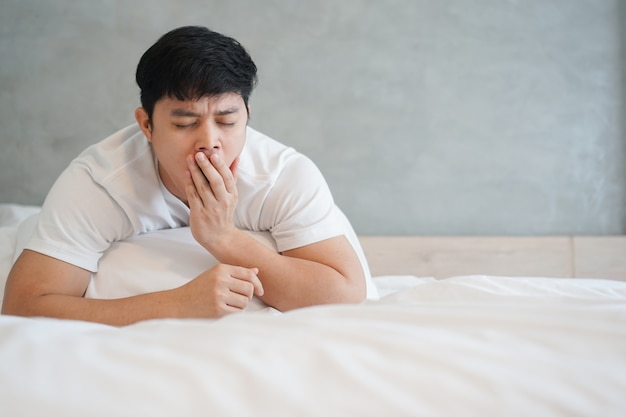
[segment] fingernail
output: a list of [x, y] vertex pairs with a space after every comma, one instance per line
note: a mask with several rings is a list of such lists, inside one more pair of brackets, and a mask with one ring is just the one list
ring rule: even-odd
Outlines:
[[216, 154], [212, 154], [211, 157], [211, 161], [214, 163], [218, 163], [219, 161], [220, 160], [218, 155]]
[[206, 157], [204, 153], [200, 152], [196, 154], [197, 159], [200, 161], [205, 161], [206, 159]]

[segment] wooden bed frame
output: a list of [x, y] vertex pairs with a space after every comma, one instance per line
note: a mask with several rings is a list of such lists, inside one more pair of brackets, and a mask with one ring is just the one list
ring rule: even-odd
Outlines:
[[369, 262], [372, 276], [389, 275], [413, 275], [424, 277], [446, 278], [451, 276], [468, 275], [534, 276], [545, 277], [602, 278], [626, 281], [626, 236], [606, 236], [600, 237], [586, 236], [524, 237], [426, 237], [404, 236], [359, 236], [360, 240]]

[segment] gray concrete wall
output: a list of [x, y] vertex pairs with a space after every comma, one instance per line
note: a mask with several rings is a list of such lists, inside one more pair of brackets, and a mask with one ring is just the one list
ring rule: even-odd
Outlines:
[[324, 172], [337, 200], [360, 234], [482, 235], [626, 234], [626, 123], [624, 119], [625, 77], [625, 5], [621, 0], [423, 0], [213, 1], [136, 0], [132, 1], [0, 0], [0, 203], [40, 204], [55, 177], [80, 150], [130, 122], [139, 95], [134, 80], [134, 69], [141, 53], [163, 33], [182, 24], [202, 24], [237, 38], [247, 47], [260, 69], [260, 83], [252, 98], [252, 126], [308, 154]]

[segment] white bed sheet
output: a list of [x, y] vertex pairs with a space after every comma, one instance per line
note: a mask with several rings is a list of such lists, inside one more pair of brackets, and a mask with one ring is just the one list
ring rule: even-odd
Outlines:
[[[152, 320], [121, 328], [75, 321], [0, 316], [0, 416], [138, 416], [246, 416], [452, 416], [622, 416], [626, 414], [626, 283], [604, 280], [470, 276], [440, 280], [407, 276], [376, 277], [375, 281], [383, 298], [351, 306], [322, 306], [281, 313], [267, 309], [213, 320]], [[15, 241], [14, 223], [0, 222], [0, 272], [6, 270], [6, 244]]]

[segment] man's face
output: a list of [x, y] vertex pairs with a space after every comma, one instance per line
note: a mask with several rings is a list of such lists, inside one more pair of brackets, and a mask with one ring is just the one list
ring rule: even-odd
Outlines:
[[245, 142], [248, 112], [241, 96], [235, 93], [227, 93], [217, 96], [205, 97], [195, 101], [185, 101], [164, 97], [155, 103], [151, 127], [147, 120], [147, 115], [141, 107], [136, 113], [137, 121], [152, 145], [159, 163], [159, 173], [162, 181], [169, 191], [183, 201], [187, 201], [185, 190], [185, 176], [188, 169], [186, 159], [190, 155], [202, 152], [208, 156], [216, 152], [226, 164], [231, 166], [242, 150]]

